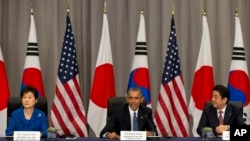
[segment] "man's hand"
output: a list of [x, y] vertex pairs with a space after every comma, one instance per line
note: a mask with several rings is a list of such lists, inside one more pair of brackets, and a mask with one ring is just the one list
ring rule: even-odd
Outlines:
[[223, 131], [225, 131], [229, 130], [229, 125], [220, 125], [215, 128], [217, 129], [215, 129], [217, 134], [222, 134]]
[[109, 139], [119, 139], [121, 137], [114, 132], [111, 133], [109, 133], [105, 136]]
[[146, 135], [147, 137], [150, 136], [154, 136], [154, 132], [150, 131], [146, 131]]

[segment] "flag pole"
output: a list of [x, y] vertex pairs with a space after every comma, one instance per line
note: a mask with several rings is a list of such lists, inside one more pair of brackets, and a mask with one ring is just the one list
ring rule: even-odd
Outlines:
[[174, 0], [173, 2], [172, 0], [172, 10], [171, 13], [173, 17], [175, 13], [175, 11]]
[[105, 0], [104, 2], [103, 13], [106, 13], [107, 11], [107, 5]]
[[206, 8], [204, 7], [202, 11], [204, 17], [205, 15], [206, 17]]
[[238, 8], [235, 8], [235, 17], [238, 17]]
[[144, 14], [144, 7], [142, 7], [141, 12], [141, 14]]
[[34, 12], [33, 3], [31, 0], [30, 7], [30, 12], [33, 16]]
[[71, 0], [67, 0], [67, 14], [69, 17], [70, 7], [70, 2], [69, 1]]

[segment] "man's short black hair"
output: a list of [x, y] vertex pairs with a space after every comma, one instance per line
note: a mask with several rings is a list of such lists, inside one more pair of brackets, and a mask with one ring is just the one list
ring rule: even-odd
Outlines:
[[213, 91], [218, 91], [220, 95], [222, 98], [223, 100], [223, 98], [227, 98], [228, 99], [227, 102], [228, 103], [230, 97], [230, 93], [227, 87], [226, 87], [222, 85], [216, 85], [215, 87], [214, 85]]

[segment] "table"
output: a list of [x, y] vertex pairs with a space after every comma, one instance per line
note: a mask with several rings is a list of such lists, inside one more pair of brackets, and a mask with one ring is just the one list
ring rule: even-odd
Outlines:
[[[52, 139], [41, 139], [41, 141], [116, 141], [118, 140], [114, 140], [102, 138], [88, 137], [87, 138], [83, 138], [71, 139], [60, 138]], [[147, 140], [150, 141], [201, 141], [203, 140], [199, 137], [184, 137], [186, 138], [181, 137], [177, 137], [169, 139], [165, 138], [162, 137], [162, 138], [155, 140]], [[9, 139], [4, 138], [6, 137], [0, 137], [0, 141], [12, 141]], [[214, 139], [210, 141], [222, 141], [222, 139], [220, 138], [214, 138]]]

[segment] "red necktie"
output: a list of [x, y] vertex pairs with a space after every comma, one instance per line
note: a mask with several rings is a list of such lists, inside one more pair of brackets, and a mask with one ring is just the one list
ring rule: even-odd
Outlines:
[[218, 119], [219, 121], [219, 125], [222, 125], [223, 123], [223, 116], [222, 118], [223, 111], [219, 111], [219, 115]]

